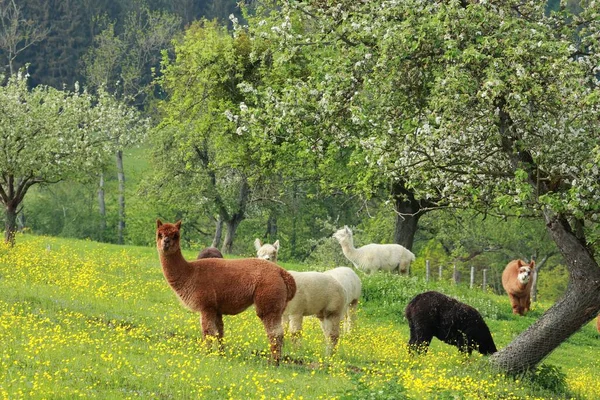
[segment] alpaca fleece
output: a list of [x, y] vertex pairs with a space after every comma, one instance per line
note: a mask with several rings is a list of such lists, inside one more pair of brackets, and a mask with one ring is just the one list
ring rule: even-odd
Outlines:
[[407, 273], [410, 265], [415, 259], [415, 255], [410, 251], [404, 247], [398, 244], [368, 244], [359, 248], [355, 248], [353, 242], [353, 234], [347, 225], [343, 228], [335, 232], [333, 236], [340, 243], [343, 253], [350, 262], [357, 268], [369, 273], [381, 270], [386, 271], [396, 271], [399, 273]]
[[287, 303], [295, 296], [296, 286], [293, 277], [286, 271], [275, 264], [265, 260], [255, 258], [230, 260], [219, 258], [207, 258], [189, 262], [184, 259], [180, 247], [180, 234], [181, 220], [174, 224], [164, 223], [157, 219], [156, 239], [157, 249], [165, 278], [180, 300], [186, 307], [201, 314], [203, 337], [211, 336], [221, 339], [224, 333], [222, 316], [238, 314], [254, 304], [257, 314], [264, 326], [270, 342], [272, 359], [278, 364], [280, 359], [283, 341], [282, 315]]
[[217, 248], [213, 247], [209, 247], [200, 251], [197, 257], [197, 259], [210, 258], [223, 258], [222, 254]]
[[479, 312], [470, 306], [438, 292], [430, 291], [415, 296], [406, 307], [405, 314], [409, 322], [410, 332], [409, 346], [413, 349], [419, 351], [426, 351], [433, 337], [437, 338], [445, 343], [456, 346], [461, 351], [471, 354], [474, 349], [485, 355], [491, 354], [497, 351], [496, 347], [488, 327]]
[[[530, 297], [531, 289], [533, 281], [532, 276], [535, 265], [534, 260], [529, 264], [519, 259], [520, 260], [514, 260], [508, 263], [502, 275], [502, 284], [509, 297], [513, 312], [513, 314], [525, 315], [529, 311], [531, 302]], [[521, 281], [525, 278], [525, 282]], [[521, 280], [519, 277], [521, 274]]]
[[337, 280], [340, 283], [344, 290], [346, 299], [346, 305], [347, 309], [344, 318], [343, 328], [346, 333], [350, 331], [356, 320], [356, 311], [359, 299], [361, 295], [362, 287], [361, 281], [357, 274], [350, 268], [341, 266], [324, 272], [323, 273], [331, 276]]
[[337, 280], [331, 276], [320, 272], [309, 271], [305, 272], [289, 271], [296, 283], [297, 289], [296, 294], [292, 300], [288, 303], [284, 313], [284, 321], [289, 320], [290, 331], [293, 336], [298, 336], [302, 329], [303, 316], [315, 315], [320, 321], [323, 332], [330, 343], [329, 350], [333, 349], [337, 344], [339, 338], [340, 322], [346, 311], [346, 296], [343, 288]]

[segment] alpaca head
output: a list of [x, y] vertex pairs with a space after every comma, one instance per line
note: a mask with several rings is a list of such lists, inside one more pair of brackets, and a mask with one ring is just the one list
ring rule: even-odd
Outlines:
[[534, 261], [532, 261], [529, 265], [520, 260], [518, 262], [518, 281], [522, 284], [524, 285], [528, 283], [530, 279], [535, 265]]
[[348, 241], [352, 241], [352, 232], [349, 227], [346, 225], [342, 228], [337, 231], [333, 234], [333, 237], [338, 240], [339, 243], [347, 242]]
[[156, 242], [159, 253], [169, 255], [178, 252], [180, 249], [180, 236], [181, 220], [174, 224], [168, 223], [164, 223], [159, 219], [157, 219]]
[[257, 252], [257, 257], [268, 260], [273, 262], [277, 262], [277, 255], [279, 248], [279, 240], [275, 241], [272, 245], [270, 244], [263, 244], [258, 238], [254, 241], [254, 245]]

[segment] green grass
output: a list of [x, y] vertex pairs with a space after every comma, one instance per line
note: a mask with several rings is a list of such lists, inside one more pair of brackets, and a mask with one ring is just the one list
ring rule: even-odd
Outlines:
[[[154, 248], [108, 245], [91, 242], [24, 235], [18, 237], [17, 247], [0, 249], [0, 399], [69, 399], [77, 397], [109, 399], [136, 398], [180, 399], [195, 398], [416, 398], [456, 399], [485, 398], [519, 399], [524, 398], [600, 398], [600, 362], [599, 358], [600, 338], [591, 322], [549, 356], [537, 375], [509, 378], [488, 369], [484, 357], [477, 354], [467, 357], [435, 339], [427, 356], [410, 357], [407, 351], [408, 329], [402, 310], [413, 296], [425, 290], [439, 290], [476, 307], [486, 320], [500, 349], [537, 319], [550, 304], [537, 304], [527, 317], [513, 317], [507, 298], [445, 283], [425, 283], [422, 279], [400, 277], [387, 274], [362, 275], [364, 290], [356, 328], [341, 339], [339, 349], [333, 357], [326, 357], [324, 339], [316, 319], [306, 318], [303, 339], [294, 344], [286, 338], [284, 352], [287, 360], [279, 367], [270, 366], [266, 358], [267, 342], [262, 326], [252, 310], [225, 319], [225, 349], [222, 355], [202, 344], [198, 316], [182, 307], [164, 280]], [[286, 269], [303, 270], [316, 268], [305, 265], [282, 263]], [[185, 251], [186, 258], [194, 258], [197, 250]]]

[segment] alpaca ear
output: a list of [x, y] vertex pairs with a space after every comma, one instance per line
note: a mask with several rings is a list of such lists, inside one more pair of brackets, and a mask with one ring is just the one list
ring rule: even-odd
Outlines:
[[159, 219], [157, 219], [156, 222], [156, 227], [159, 228], [163, 225], [163, 222]]
[[535, 267], [535, 262], [536, 261], [532, 260], [529, 265], [529, 267], [533, 270]]
[[277, 252], [279, 249], [279, 245], [280, 247], [279, 240], [276, 240], [273, 244], [273, 245]]
[[261, 243], [260, 239], [256, 238], [254, 242], [254, 246], [257, 251], [262, 247], [262, 241]]
[[182, 224], [182, 220], [178, 220], [175, 224], [176, 227], [179, 231], [180, 229]]
[[346, 226], [345, 224], [344, 229], [346, 233], [351, 233], [351, 231], [347, 225]]
[[517, 263], [517, 268], [519, 268], [525, 265], [526, 265], [520, 258]]

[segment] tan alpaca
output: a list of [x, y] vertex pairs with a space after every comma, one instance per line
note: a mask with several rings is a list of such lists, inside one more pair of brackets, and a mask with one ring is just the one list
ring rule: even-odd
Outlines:
[[239, 314], [254, 303], [257, 314], [264, 326], [269, 339], [272, 359], [276, 364], [280, 362], [283, 340], [282, 315], [287, 304], [295, 295], [296, 285], [292, 275], [272, 262], [256, 258], [231, 260], [218, 258], [206, 258], [188, 262], [183, 257], [180, 247], [180, 234], [181, 220], [174, 224], [157, 221], [156, 240], [158, 253], [165, 278], [185, 306], [194, 311], [200, 312], [203, 337], [215, 337], [220, 340], [224, 333], [222, 316]]
[[257, 250], [257, 257], [260, 258], [272, 261], [272, 262], [277, 263], [277, 256], [279, 248], [279, 239], [272, 244], [265, 243], [264, 245], [260, 239], [256, 238], [254, 242], [255, 249]]
[[513, 313], [523, 316], [529, 311], [531, 302], [530, 299], [530, 295], [532, 283], [532, 275], [534, 272], [535, 263], [533, 260], [528, 264], [521, 260], [513, 260], [506, 266], [502, 276], [502, 284], [509, 297], [512, 307]]

